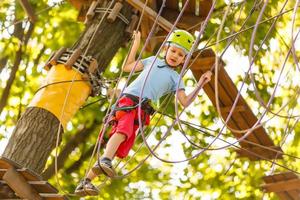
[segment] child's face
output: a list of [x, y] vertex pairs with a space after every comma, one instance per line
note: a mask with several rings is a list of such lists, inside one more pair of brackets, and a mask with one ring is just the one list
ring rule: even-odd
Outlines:
[[176, 67], [183, 63], [184, 63], [185, 55], [184, 49], [183, 51], [182, 49], [175, 46], [170, 46], [167, 50], [166, 56], [166, 60], [167, 64], [173, 67]]

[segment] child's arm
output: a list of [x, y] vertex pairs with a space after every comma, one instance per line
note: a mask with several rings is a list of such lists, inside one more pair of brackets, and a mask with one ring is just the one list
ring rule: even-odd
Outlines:
[[135, 65], [137, 65], [135, 69], [135, 71], [141, 71], [143, 69], [143, 65], [141, 61], [136, 61], [136, 59], [135, 59], [138, 48], [139, 48], [141, 35], [139, 31], [138, 32], [134, 32], [134, 39], [133, 44], [126, 63], [124, 66], [123, 71], [126, 72], [131, 72]]
[[[182, 106], [187, 107], [193, 102], [201, 88], [207, 83], [211, 80], [212, 71], [208, 71], [202, 75], [197, 84], [198, 88], [197, 86], [190, 94], [186, 95], [185, 91], [184, 90], [180, 90], [178, 91], [178, 95], [177, 97]], [[198, 87], [200, 86], [202, 86], [202, 87]]]

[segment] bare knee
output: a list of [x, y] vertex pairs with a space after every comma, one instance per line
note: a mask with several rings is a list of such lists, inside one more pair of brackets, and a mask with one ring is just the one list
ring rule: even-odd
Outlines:
[[114, 134], [115, 136], [116, 137], [123, 141], [126, 139], [126, 135], [125, 135], [122, 133], [116, 133]]

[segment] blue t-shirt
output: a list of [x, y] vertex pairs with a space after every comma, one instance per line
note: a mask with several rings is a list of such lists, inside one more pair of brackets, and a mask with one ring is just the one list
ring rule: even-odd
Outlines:
[[[166, 64], [164, 60], [158, 58], [157, 57], [155, 61], [155, 55], [142, 60], [141, 61], [144, 67], [142, 71], [139, 75], [124, 91], [124, 93], [133, 94], [131, 95], [140, 96], [141, 91], [146, 77], [150, 70], [150, 73], [146, 81], [142, 96], [142, 98], [147, 98], [155, 101], [159, 100], [162, 96], [171, 92], [176, 91], [178, 83], [179, 85], [179, 89], [184, 89], [184, 85], [183, 80], [179, 81], [179, 74], [174, 70]], [[153, 61], [154, 61], [153, 67], [151, 68]]]

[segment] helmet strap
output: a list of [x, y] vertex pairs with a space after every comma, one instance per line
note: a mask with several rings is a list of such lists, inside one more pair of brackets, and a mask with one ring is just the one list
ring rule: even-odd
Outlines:
[[167, 64], [166, 56], [170, 46], [170, 42], [168, 42], [166, 46], [166, 50], [164, 55], [164, 59]]

